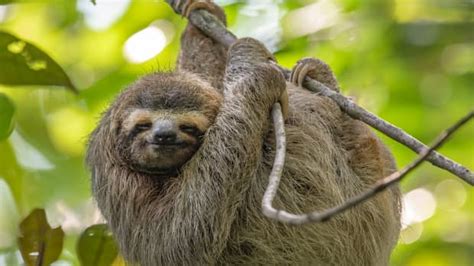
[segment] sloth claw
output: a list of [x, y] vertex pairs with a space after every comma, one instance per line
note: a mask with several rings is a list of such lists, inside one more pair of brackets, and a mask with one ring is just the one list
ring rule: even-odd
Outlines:
[[298, 87], [302, 87], [306, 77], [309, 77], [325, 85], [329, 88], [337, 92], [339, 91], [339, 88], [337, 80], [334, 75], [334, 74], [328, 65], [319, 59], [309, 58], [303, 58], [297, 62], [290, 75], [289, 82]]
[[308, 74], [310, 71], [317, 70], [319, 65], [319, 61], [313, 58], [306, 58], [299, 60], [293, 69], [290, 75], [289, 81], [298, 87], [302, 87], [305, 78]]
[[181, 14], [182, 17], [190, 18], [189, 17], [193, 10], [202, 9], [206, 10], [210, 13], [217, 17], [222, 23], [226, 25], [226, 17], [224, 11], [217, 5], [211, 0], [173, 0], [169, 2], [176, 13]]
[[215, 10], [213, 5], [211, 1], [209, 0], [198, 1], [194, 0], [186, 0], [181, 10], [182, 10], [182, 16], [188, 18], [192, 11], [193, 11], [197, 9], [204, 9], [213, 14], [215, 13]]

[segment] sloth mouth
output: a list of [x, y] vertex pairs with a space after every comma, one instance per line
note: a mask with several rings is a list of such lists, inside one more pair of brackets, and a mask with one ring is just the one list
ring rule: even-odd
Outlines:
[[178, 141], [176, 142], [169, 143], [157, 142], [149, 142], [149, 145], [156, 150], [161, 149], [174, 149], [183, 148], [192, 145], [183, 141]]

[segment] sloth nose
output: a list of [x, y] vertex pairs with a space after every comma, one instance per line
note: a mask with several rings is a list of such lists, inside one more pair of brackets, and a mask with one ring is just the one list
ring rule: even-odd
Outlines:
[[171, 130], [155, 130], [154, 132], [153, 139], [156, 144], [174, 144], [177, 136], [175, 131]]
[[170, 121], [159, 121], [161, 122], [157, 122], [153, 132], [153, 139], [154, 143], [159, 144], [174, 144], [176, 140], [177, 136], [176, 131], [173, 126], [173, 123]]

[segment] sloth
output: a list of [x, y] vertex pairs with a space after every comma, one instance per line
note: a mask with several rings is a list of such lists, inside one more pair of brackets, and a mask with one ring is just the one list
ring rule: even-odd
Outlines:
[[[270, 112], [274, 102], [281, 102], [287, 110], [285, 125], [287, 140], [286, 161], [279, 190], [274, 201], [275, 207], [296, 213], [325, 209], [340, 203], [370, 187], [378, 180], [396, 170], [394, 159], [388, 150], [366, 125], [349, 117], [331, 100], [303, 89], [300, 83], [306, 75], [317, 80], [334, 90], [339, 90], [337, 81], [329, 67], [318, 59], [303, 59], [298, 62], [288, 82], [276, 67], [272, 54], [258, 41], [248, 38], [240, 39], [228, 49], [211, 39], [189, 23], [182, 36], [181, 48], [176, 70], [149, 74], [139, 79], [120, 94], [106, 111], [90, 138], [87, 154], [87, 163], [92, 173], [92, 191], [99, 208], [117, 241], [122, 255], [130, 264], [151, 265], [211, 265], [220, 264], [270, 265], [274, 264], [349, 265], [387, 265], [391, 252], [397, 241], [400, 228], [400, 193], [398, 187], [394, 187], [323, 223], [295, 226], [269, 220], [262, 214], [261, 203], [275, 154], [275, 142]], [[195, 8], [205, 8], [226, 23], [223, 11], [212, 2], [174, 1], [174, 8], [186, 15]]]

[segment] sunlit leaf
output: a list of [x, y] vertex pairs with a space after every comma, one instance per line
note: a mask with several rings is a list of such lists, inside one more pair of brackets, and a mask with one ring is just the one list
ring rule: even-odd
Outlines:
[[106, 224], [97, 224], [89, 227], [82, 233], [78, 241], [77, 248], [77, 252], [81, 265], [88, 266], [108, 266], [112, 264], [117, 257], [118, 253], [118, 249], [115, 241], [111, 233], [108, 229]]
[[9, 98], [5, 95], [1, 93], [0, 94], [0, 141], [5, 139], [9, 136], [13, 129], [14, 121], [13, 117], [15, 112], [15, 107]]
[[75, 88], [64, 70], [48, 55], [33, 45], [8, 33], [0, 31], [0, 84], [13, 85], [41, 85], [64, 86], [69, 88], [75, 91]]
[[44, 209], [35, 209], [20, 223], [20, 237], [18, 238], [19, 248], [26, 265], [44, 266], [48, 265], [57, 260], [61, 253], [63, 247], [64, 231], [59, 227], [52, 229], [46, 219], [46, 215]]

